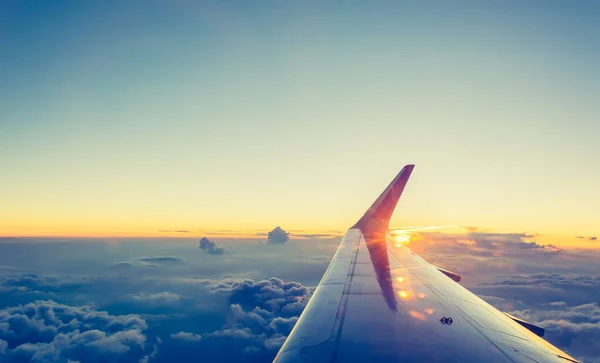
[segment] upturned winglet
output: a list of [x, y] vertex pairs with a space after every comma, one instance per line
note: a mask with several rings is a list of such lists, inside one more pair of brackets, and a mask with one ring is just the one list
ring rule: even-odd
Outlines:
[[372, 231], [386, 231], [389, 227], [389, 221], [412, 172], [415, 165], [409, 164], [404, 167], [364, 214], [362, 218], [358, 221], [354, 227]]

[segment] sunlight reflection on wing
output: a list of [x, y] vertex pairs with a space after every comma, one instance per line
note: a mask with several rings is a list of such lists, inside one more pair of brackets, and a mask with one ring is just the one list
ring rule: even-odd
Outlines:
[[425, 321], [427, 319], [425, 315], [417, 311], [413, 310], [409, 311], [409, 313], [412, 317], [413, 317], [417, 319]]

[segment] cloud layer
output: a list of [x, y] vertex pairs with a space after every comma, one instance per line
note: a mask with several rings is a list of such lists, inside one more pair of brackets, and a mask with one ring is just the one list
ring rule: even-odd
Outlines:
[[[0, 303], [1, 319], [0, 352], [7, 361], [28, 361], [56, 356], [59, 361], [75, 360], [86, 361], [194, 362], [200, 357], [206, 361], [271, 362], [304, 308], [313, 288], [319, 281], [337, 247], [337, 240], [305, 238], [286, 241], [278, 248], [245, 240], [223, 239], [236, 252], [216, 259], [207, 251], [213, 245], [208, 242], [206, 250], [200, 249], [197, 239], [153, 239], [107, 243], [74, 241], [4, 244], [0, 260]], [[597, 362], [600, 355], [597, 303], [600, 299], [600, 253], [592, 251], [565, 250], [537, 243], [535, 234], [520, 233], [504, 234], [484, 233], [475, 229], [463, 234], [422, 233], [414, 236], [409, 247], [432, 263], [463, 275], [462, 284], [500, 309], [545, 327], [547, 340], [586, 362]], [[58, 320], [45, 319], [50, 310]]]
[[70, 306], [61, 304], [51, 301], [38, 301], [24, 305], [9, 307], [0, 310], [0, 351], [3, 357], [16, 361], [46, 362], [51, 361], [82, 361], [86, 362], [105, 361], [116, 361], [117, 359], [138, 360], [143, 358], [146, 339], [144, 332], [147, 328], [146, 321], [137, 315], [125, 315], [115, 316], [88, 306]]

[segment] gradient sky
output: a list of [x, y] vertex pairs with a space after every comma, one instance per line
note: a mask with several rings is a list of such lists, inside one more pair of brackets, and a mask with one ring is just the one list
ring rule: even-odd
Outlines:
[[0, 3], [0, 235], [41, 235], [140, 234], [175, 228], [229, 229], [248, 231], [281, 227], [311, 230], [345, 229], [358, 218], [406, 162], [417, 165], [393, 224], [477, 226], [494, 230], [589, 236], [600, 235], [600, 105], [597, 98], [600, 93], [600, 4], [595, 1], [411, 2], [209, 1], [8, 1]]

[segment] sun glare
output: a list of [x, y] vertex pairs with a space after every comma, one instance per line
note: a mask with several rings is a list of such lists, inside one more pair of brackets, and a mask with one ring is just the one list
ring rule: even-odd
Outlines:
[[410, 240], [410, 235], [406, 234], [398, 234], [394, 236], [396, 242], [400, 244], [407, 244]]
[[402, 227], [391, 230], [390, 232], [394, 239], [396, 247], [401, 247], [408, 244], [413, 241], [417, 241], [423, 238], [418, 232], [424, 231], [428, 231], [440, 229], [455, 228], [459, 228], [455, 226], [432, 226], [427, 227]]

